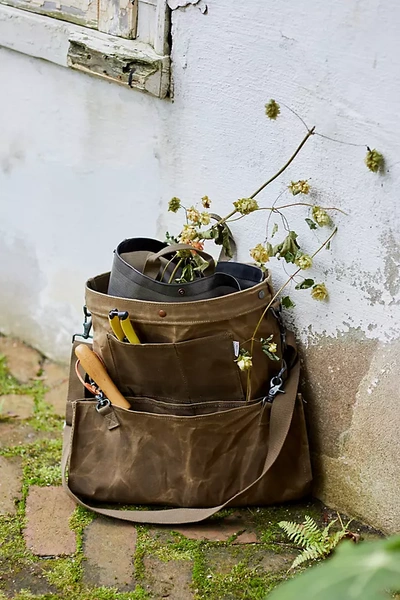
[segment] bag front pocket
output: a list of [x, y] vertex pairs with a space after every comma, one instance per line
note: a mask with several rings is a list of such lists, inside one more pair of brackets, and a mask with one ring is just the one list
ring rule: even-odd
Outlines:
[[[263, 406], [260, 401], [253, 403], [240, 402], [240, 406], [207, 414], [184, 416], [172, 414], [157, 414], [113, 407], [117, 425], [110, 428], [109, 419], [96, 411], [96, 402], [77, 401], [74, 407], [74, 422], [71, 437], [71, 451], [68, 474], [68, 484], [74, 493], [95, 501], [141, 504], [157, 504], [174, 506], [212, 506], [220, 504], [248, 485], [261, 473], [267, 451], [270, 404]], [[135, 406], [135, 398], [127, 398]]]
[[124, 396], [147, 396], [159, 400], [179, 402], [195, 402], [228, 400], [235, 401], [245, 399], [238, 366], [235, 362], [233, 336], [226, 332], [215, 335], [177, 343], [156, 343], [130, 344], [121, 342], [111, 335], [107, 335], [107, 357], [104, 353], [106, 365], [111, 377]]

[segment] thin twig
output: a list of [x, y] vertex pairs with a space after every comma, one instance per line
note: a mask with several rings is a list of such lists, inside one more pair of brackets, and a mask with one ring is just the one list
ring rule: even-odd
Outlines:
[[175, 253], [172, 258], [168, 261], [165, 267], [162, 272], [161, 276], [160, 281], [163, 281], [164, 276], [167, 270], [170, 265], [174, 260], [176, 257], [177, 253]]
[[309, 130], [309, 128], [306, 123], [300, 115], [293, 109], [281, 101], [279, 101], [279, 104], [283, 105], [283, 106], [295, 115], [303, 124], [307, 130], [308, 132]]
[[[255, 337], [258, 331], [265, 316], [272, 305], [277, 298], [280, 294], [286, 287], [302, 269], [298, 268], [289, 278], [279, 289], [274, 295], [264, 310], [258, 322], [254, 331], [251, 339], [250, 356], [253, 357], [254, 345]], [[335, 228], [331, 235], [327, 239], [317, 250], [314, 254], [311, 255], [312, 258], [316, 256], [329, 242], [333, 238], [337, 231], [337, 228]], [[249, 390], [248, 386], [247, 391], [246, 400], [248, 401], [250, 399]], [[251, 369], [249, 371], [251, 374]]]
[[168, 283], [172, 283], [174, 278], [176, 274], [178, 269], [182, 263], [184, 259], [182, 258], [181, 258], [176, 265], [168, 281]]
[[317, 133], [319, 132], [314, 132], [314, 135], [318, 136], [337, 143], [350, 146], [357, 147], [364, 147], [368, 148], [369, 147], [365, 144], [357, 144], [343, 141], [332, 138], [323, 134]]
[[[303, 206], [314, 207], [315, 205], [313, 204], [301, 202], [295, 202], [297, 203], [293, 203], [277, 207], [273, 210], [280, 210], [294, 206]], [[347, 216], [348, 216], [348, 213], [336, 207], [324, 207], [320, 206], [318, 207], [325, 211], [332, 210], [337, 211]]]
[[[281, 169], [249, 197], [249, 198], [253, 199], [268, 185], [283, 173], [285, 170], [291, 163], [300, 151], [310, 136], [314, 134], [315, 126], [308, 130], [308, 132], [294, 153]], [[225, 223], [227, 220], [239, 211], [235, 209], [230, 213], [221, 219], [215, 224], [211, 227], [214, 228]]]
[[294, 153], [283, 167], [273, 176], [257, 190], [250, 196], [251, 199], [255, 198], [263, 189], [283, 173], [285, 170], [291, 163], [300, 151], [310, 136], [314, 134], [315, 126], [308, 130], [308, 132]]
[[[266, 226], [266, 236], [265, 241], [269, 240], [268, 239], [268, 233], [269, 225], [272, 214], [273, 211], [271, 211], [268, 216]], [[272, 205], [272, 209], [274, 209], [276, 203], [283, 194], [285, 193], [286, 189], [284, 189], [277, 197], [274, 201]]]

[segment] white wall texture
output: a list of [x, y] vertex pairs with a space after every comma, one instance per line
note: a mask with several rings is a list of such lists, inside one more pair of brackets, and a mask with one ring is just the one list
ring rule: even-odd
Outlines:
[[[320, 486], [319, 497], [390, 531], [400, 528], [400, 500], [390, 476], [357, 462], [357, 477], [345, 470], [355, 454], [352, 440], [357, 433], [359, 444], [370, 445], [360, 425], [374, 395], [381, 393], [374, 415], [378, 424], [390, 388], [391, 415], [399, 417], [398, 386], [392, 385], [400, 364], [398, 340], [400, 336], [400, 210], [399, 206], [400, 64], [398, 28], [400, 6], [396, 0], [348, 0], [329, 4], [320, 0], [231, 2], [227, 0], [209, 0], [207, 15], [193, 6], [173, 11], [173, 101], [157, 99], [0, 47], [0, 286], [0, 331], [20, 337], [56, 360], [67, 360], [71, 333], [81, 330], [85, 278], [110, 269], [114, 246], [125, 237], [161, 235], [178, 230], [179, 218], [166, 212], [169, 198], [179, 196], [188, 206], [207, 194], [220, 214], [228, 213], [232, 201], [252, 193], [288, 159], [305, 133], [304, 125], [286, 109], [275, 123], [265, 118], [264, 103], [272, 97], [290, 106], [320, 133], [344, 141], [378, 148], [386, 158], [385, 174], [372, 174], [364, 165], [365, 148], [339, 144], [314, 136], [283, 176], [258, 196], [261, 205], [268, 206], [292, 179], [309, 178], [314, 191], [312, 199], [325, 206], [337, 206], [349, 214], [335, 219], [340, 228], [330, 250], [320, 254], [311, 275], [326, 281], [331, 295], [327, 303], [314, 302], [307, 291], [291, 292], [297, 306], [290, 317], [306, 350], [332, 344], [337, 349], [312, 363], [322, 378], [345, 369], [350, 380], [362, 347], [366, 349], [366, 364], [353, 395], [348, 419], [331, 451], [323, 447], [329, 424], [318, 409], [321, 445], [317, 452], [332, 477]], [[249, 260], [248, 249], [264, 239], [265, 213], [261, 211], [231, 226], [238, 242], [240, 260]], [[310, 232], [304, 221], [306, 210], [298, 207], [286, 213], [309, 252], [315, 250], [322, 233]], [[399, 461], [397, 433], [380, 430], [377, 463]], [[330, 402], [326, 395], [318, 396], [318, 381], [310, 392], [323, 407]], [[276, 285], [284, 279], [280, 263], [271, 265]], [[335, 478], [341, 482], [333, 490], [328, 487]], [[282, 203], [291, 202], [288, 193]]]

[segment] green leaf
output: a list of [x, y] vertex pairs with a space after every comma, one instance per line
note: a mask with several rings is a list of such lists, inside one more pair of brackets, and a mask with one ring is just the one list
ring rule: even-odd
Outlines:
[[178, 239], [167, 231], [165, 234], [165, 243], [170, 244], [175, 244], [179, 243]]
[[177, 283], [184, 283], [193, 281], [196, 277], [193, 266], [190, 263], [185, 266], [184, 266], [182, 270], [181, 277], [175, 279], [176, 284]]
[[326, 250], [330, 250], [331, 245], [331, 241], [329, 241], [326, 245]]
[[260, 341], [262, 345], [267, 344], [272, 341], [274, 336], [273, 335], [272, 333], [268, 338], [265, 338], [267, 339], [261, 337], [259, 341]]
[[267, 251], [267, 252], [270, 257], [273, 256], [273, 248], [271, 244], [272, 243], [267, 242], [265, 245], [265, 247]]
[[223, 228], [222, 236], [223, 240], [222, 245], [225, 253], [228, 258], [232, 258], [233, 254], [230, 241], [231, 239], [229, 231], [227, 227]]
[[293, 302], [289, 296], [286, 296], [282, 298], [281, 301], [282, 306], [283, 306], [288, 309], [291, 308], [295, 307], [295, 303]]
[[294, 263], [295, 261], [295, 256], [292, 252], [288, 251], [283, 256], [283, 257], [287, 263]]
[[198, 234], [199, 239], [203, 239], [205, 240], [210, 239], [214, 239], [218, 236], [218, 232], [213, 228], [211, 228], [209, 229], [204, 231], [200, 231]]
[[315, 281], [312, 279], [305, 279], [300, 283], [295, 286], [295, 288], [296, 290], [307, 289], [311, 287], [315, 284]]
[[272, 230], [271, 237], [275, 237], [274, 236], [278, 231], [278, 225], [279, 224], [275, 223]]
[[310, 229], [317, 229], [317, 225], [312, 219], [308, 218], [305, 219], [305, 220], [308, 225]]
[[349, 541], [342, 542], [335, 552], [333, 557], [301, 574], [277, 588], [268, 596], [268, 600], [298, 600], [304, 597], [305, 591], [307, 600], [381, 600], [385, 598], [390, 598], [390, 590], [400, 589], [400, 536], [394, 536], [386, 540], [381, 540], [370, 542], [363, 542], [357, 545]]
[[230, 239], [230, 233], [228, 227], [224, 224], [220, 225], [217, 225], [215, 230], [216, 234], [214, 238], [215, 244], [222, 245], [225, 253], [228, 258], [233, 258], [233, 253], [231, 248]]
[[274, 361], [278, 361], [280, 360], [279, 356], [276, 355], [278, 354], [272, 353], [267, 349], [267, 348], [263, 346], [262, 348], [263, 352], [267, 355], [270, 360]]

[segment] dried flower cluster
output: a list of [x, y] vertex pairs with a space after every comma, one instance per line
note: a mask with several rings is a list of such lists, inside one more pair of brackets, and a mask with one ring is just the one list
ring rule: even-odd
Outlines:
[[[201, 209], [193, 205], [186, 209], [179, 198], [175, 197], [170, 200], [168, 210], [175, 213], [182, 209], [185, 213], [186, 222], [177, 238], [167, 234], [167, 241], [173, 243], [180, 242], [188, 245], [191, 249], [177, 252], [178, 266], [182, 267], [180, 275], [170, 281], [180, 282], [191, 281], [202, 274], [209, 264], [197, 254], [195, 250], [203, 250], [205, 242], [209, 240], [222, 247], [227, 257], [232, 257], [231, 236], [228, 226], [233, 219], [237, 220], [261, 210], [269, 210], [271, 214], [281, 218], [285, 232], [283, 237], [273, 246], [270, 240], [279, 232], [278, 224], [274, 222], [271, 233], [267, 230], [266, 238], [255, 245], [250, 251], [250, 255], [255, 264], [263, 270], [270, 264], [272, 259], [294, 265], [295, 269], [285, 284], [281, 287], [280, 292], [289, 284], [295, 282], [295, 290], [310, 290], [312, 299], [325, 302], [329, 296], [325, 282], [316, 282], [311, 276], [298, 281], [299, 273], [313, 268], [315, 255], [325, 247], [329, 250], [331, 240], [337, 230], [329, 213], [340, 210], [336, 208], [325, 208], [312, 202], [293, 202], [281, 207], [273, 205], [269, 208], [261, 207], [255, 197], [272, 181], [280, 176], [314, 132], [312, 127], [291, 158], [281, 170], [250, 196], [233, 201], [231, 212], [223, 218], [210, 214], [211, 201], [207, 195], [201, 197]], [[306, 207], [308, 214], [305, 220], [310, 229], [331, 228], [328, 238], [311, 254], [305, 251], [300, 243], [298, 234], [289, 227], [287, 219], [282, 210], [296, 206]], [[244, 348], [240, 349], [236, 362], [241, 371], [250, 371], [252, 367], [253, 342], [259, 342], [264, 353], [272, 360], [280, 360], [278, 353], [278, 344], [271, 337], [265, 340], [256, 338], [257, 328], [251, 340], [250, 351]], [[308, 179], [300, 179], [286, 184], [287, 191], [294, 196], [301, 195], [309, 196], [311, 188]], [[383, 156], [375, 149], [368, 149], [365, 164], [373, 173], [382, 170], [384, 162]], [[272, 98], [264, 107], [268, 119], [276, 120], [280, 113], [280, 105]], [[295, 304], [288, 295], [281, 299], [284, 308], [293, 308]], [[211, 224], [214, 218], [216, 222]]]

